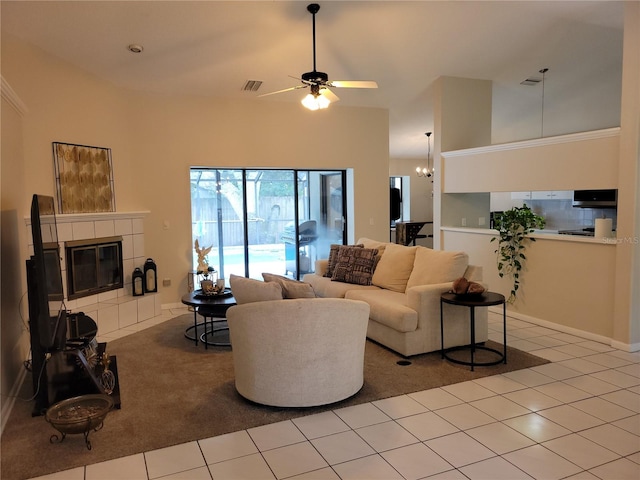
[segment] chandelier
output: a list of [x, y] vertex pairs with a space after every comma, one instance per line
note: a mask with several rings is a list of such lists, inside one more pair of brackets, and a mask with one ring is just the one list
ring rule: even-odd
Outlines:
[[434, 175], [434, 169], [431, 165], [430, 141], [431, 132], [426, 132], [425, 134], [428, 139], [428, 147], [427, 166], [421, 168], [419, 165], [416, 169], [416, 173], [418, 177], [422, 177], [429, 178]]

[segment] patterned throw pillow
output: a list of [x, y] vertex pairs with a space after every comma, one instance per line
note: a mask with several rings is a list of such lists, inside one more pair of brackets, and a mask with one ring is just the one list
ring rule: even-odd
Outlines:
[[[332, 244], [330, 247], [330, 253], [328, 259], [327, 268], [325, 274], [324, 272], [324, 277], [332, 278], [334, 270], [338, 260], [338, 252], [339, 248], [345, 246], [338, 244]], [[350, 245], [350, 247], [358, 248], [362, 248], [365, 246], [361, 244], [355, 245]]]
[[371, 280], [373, 273], [377, 249], [369, 249], [357, 246], [341, 246], [338, 250], [338, 259], [331, 278], [333, 281], [337, 281], [360, 285], [371, 285]]

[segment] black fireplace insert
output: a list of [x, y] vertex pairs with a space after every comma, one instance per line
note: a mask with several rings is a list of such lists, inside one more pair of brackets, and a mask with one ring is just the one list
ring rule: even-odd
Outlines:
[[124, 287], [123, 285], [122, 236], [65, 242], [67, 269], [67, 293], [68, 299], [75, 299]]

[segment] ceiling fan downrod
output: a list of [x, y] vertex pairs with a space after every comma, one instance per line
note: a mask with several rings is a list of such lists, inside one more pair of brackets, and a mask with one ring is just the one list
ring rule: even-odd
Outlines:
[[307, 9], [312, 15], [312, 27], [313, 49], [313, 71], [316, 72], [316, 37], [315, 14], [320, 10], [320, 5], [314, 3], [307, 5]]

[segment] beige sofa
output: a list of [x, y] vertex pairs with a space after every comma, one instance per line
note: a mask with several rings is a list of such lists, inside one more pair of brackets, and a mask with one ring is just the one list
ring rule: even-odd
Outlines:
[[[336, 280], [336, 269], [332, 278], [324, 276], [329, 266], [329, 260], [317, 260], [315, 273], [304, 275], [303, 281], [310, 284], [318, 297], [351, 299], [365, 301], [370, 307], [367, 337], [407, 357], [441, 349], [440, 308], [440, 296], [451, 289], [453, 280], [461, 276], [482, 283], [482, 267], [468, 264], [468, 256], [462, 252], [440, 251], [418, 246], [413, 247], [361, 238], [357, 243], [367, 249], [378, 249], [378, 256], [374, 263], [371, 285], [359, 285]], [[468, 308], [446, 304], [443, 307], [445, 348], [470, 344], [470, 313]], [[488, 340], [487, 309], [477, 309], [475, 317], [475, 327], [476, 343]]]
[[[364, 302], [340, 299], [303, 298], [299, 299], [256, 301], [231, 307], [227, 312], [233, 356], [236, 389], [243, 397], [261, 404], [283, 407], [306, 407], [328, 404], [350, 397], [359, 391], [363, 385], [364, 353], [369, 312], [369, 306]], [[263, 282], [253, 280], [252, 290], [260, 289]], [[280, 288], [278, 284], [272, 283], [264, 288]]]

